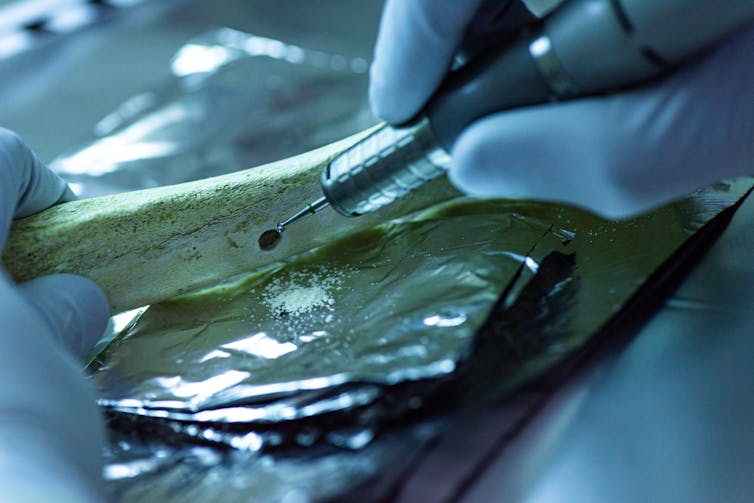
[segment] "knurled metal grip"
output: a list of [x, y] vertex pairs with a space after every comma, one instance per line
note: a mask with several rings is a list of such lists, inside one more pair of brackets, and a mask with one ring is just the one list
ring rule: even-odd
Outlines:
[[376, 130], [369, 136], [333, 159], [323, 173], [321, 183], [325, 197], [332, 207], [342, 214], [348, 216], [356, 216], [374, 211], [444, 173], [449, 167], [450, 157], [437, 143], [427, 120], [424, 119], [409, 127], [395, 128], [385, 125]]

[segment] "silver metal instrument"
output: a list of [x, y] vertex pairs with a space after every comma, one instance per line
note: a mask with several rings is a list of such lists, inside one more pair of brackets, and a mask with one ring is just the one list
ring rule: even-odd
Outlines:
[[534, 26], [529, 26], [509, 44], [489, 50], [472, 58], [468, 63], [450, 74], [417, 117], [405, 125], [383, 126], [332, 160], [323, 172], [321, 182], [324, 196], [276, 226], [280, 233], [290, 224], [329, 205], [345, 216], [357, 216], [379, 209], [446, 171], [450, 164], [449, 151], [462, 130], [477, 119], [502, 110], [615, 91], [662, 76], [754, 19], [754, 0], [568, 0]]

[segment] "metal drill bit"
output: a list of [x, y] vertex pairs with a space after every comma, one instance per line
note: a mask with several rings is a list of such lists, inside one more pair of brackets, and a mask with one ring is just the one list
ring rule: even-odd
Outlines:
[[282, 234], [287, 226], [309, 214], [314, 214], [330, 204], [325, 197], [322, 197], [309, 204], [304, 208], [286, 220], [277, 224], [276, 227], [277, 232]]

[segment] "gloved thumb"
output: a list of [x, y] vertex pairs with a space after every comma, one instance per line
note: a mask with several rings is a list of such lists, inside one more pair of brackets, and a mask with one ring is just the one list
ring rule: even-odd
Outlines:
[[20, 284], [19, 288], [24, 295], [40, 312], [61, 344], [78, 357], [84, 356], [103, 334], [109, 318], [109, 306], [103, 291], [93, 282], [83, 277], [69, 274], [57, 274], [42, 277]]

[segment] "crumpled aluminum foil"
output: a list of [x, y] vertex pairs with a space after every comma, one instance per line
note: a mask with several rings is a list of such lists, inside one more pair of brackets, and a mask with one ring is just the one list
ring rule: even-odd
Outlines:
[[[122, 412], [202, 422], [265, 422], [288, 421], [366, 405], [383, 395], [373, 384], [393, 385], [400, 382], [432, 378], [451, 373], [503, 290], [523, 265], [535, 273], [538, 265], [528, 254], [545, 235], [555, 235], [567, 242], [573, 234], [514, 212], [505, 202], [469, 203], [450, 205], [445, 210], [417, 220], [397, 222], [358, 235], [238, 281], [151, 307], [101, 358], [105, 363], [94, 375], [103, 395], [99, 403]], [[314, 399], [301, 400], [300, 391], [317, 392]], [[370, 383], [343, 391], [346, 383]]]
[[[120, 501], [282, 500], [323, 501], [335, 498], [381, 501], [412, 468], [412, 460], [440, 434], [453, 412], [476, 406], [485, 399], [497, 400], [576, 353], [593, 335], [620, 328], [609, 323], [628, 305], [652, 296], [650, 276], [723, 210], [736, 203], [752, 186], [751, 179], [712, 186], [689, 198], [628, 222], [608, 222], [574, 209], [526, 202], [454, 205], [418, 221], [398, 224], [354, 238], [335, 247], [238, 281], [151, 308], [104, 356], [95, 380], [105, 386], [112, 438], [105, 472], [110, 493]], [[414, 334], [407, 329], [393, 342], [377, 333], [377, 340], [348, 338], [340, 347], [329, 336], [305, 341], [284, 335], [275, 345], [261, 344], [278, 358], [261, 358], [238, 345], [232, 356], [199, 361], [222, 346], [249, 339], [237, 337], [241, 313], [260, 314], [249, 289], [333, 260], [342, 268], [350, 256], [368, 259], [349, 264], [363, 273], [366, 288], [374, 306], [390, 306], [400, 284], [409, 300], [434, 290], [466, 308], [474, 303], [466, 294], [476, 280], [482, 290], [503, 292], [483, 326], [470, 330], [426, 324], [425, 320], [459, 319], [456, 315], [436, 317], [424, 310], [417, 326], [434, 332]], [[307, 364], [324, 376], [331, 363], [337, 371], [327, 374], [372, 380], [341, 388], [337, 381], [321, 380], [322, 389], [294, 391], [282, 389], [254, 395], [254, 388], [227, 386], [218, 394], [241, 401], [228, 407], [207, 397], [175, 396], [183, 383], [174, 379], [169, 386], [154, 387], [155, 361], [162, 373], [175, 369], [202, 374], [204, 381], [229, 373], [233, 359], [245, 373], [254, 365], [266, 383], [300, 382]], [[430, 378], [398, 383], [381, 373], [353, 367], [344, 372], [342, 358], [353, 364], [363, 355], [368, 370], [374, 370], [368, 354], [370, 347], [379, 347], [385, 369], [403, 368], [402, 378], [411, 379], [415, 362], [417, 341], [454, 359], [453, 367]], [[537, 401], [519, 400], [512, 403], [510, 429]], [[442, 259], [455, 253], [455, 259], [484, 267], [480, 276]], [[285, 365], [284, 358], [317, 341], [302, 353], [296, 368]], [[446, 283], [443, 268], [450, 266], [462, 281]], [[436, 314], [447, 309], [424, 296]], [[429, 272], [441, 263], [438, 284]], [[274, 316], [264, 318], [271, 326], [283, 320]], [[159, 405], [145, 400], [180, 399]], [[409, 281], [415, 274], [429, 283]], [[408, 257], [395, 267], [394, 257]], [[401, 326], [398, 312], [392, 326]], [[482, 316], [470, 316], [476, 326]], [[673, 263], [686, 261], [682, 253]], [[122, 380], [122, 372], [136, 379]]]
[[376, 123], [366, 101], [366, 60], [321, 52], [227, 28], [210, 31], [186, 43], [175, 55], [171, 64], [173, 78], [158, 89], [132, 97], [95, 125], [94, 139], [60, 155], [49, 166], [66, 178], [77, 195], [84, 198], [178, 183], [244, 169], [301, 153], [342, 138]]

